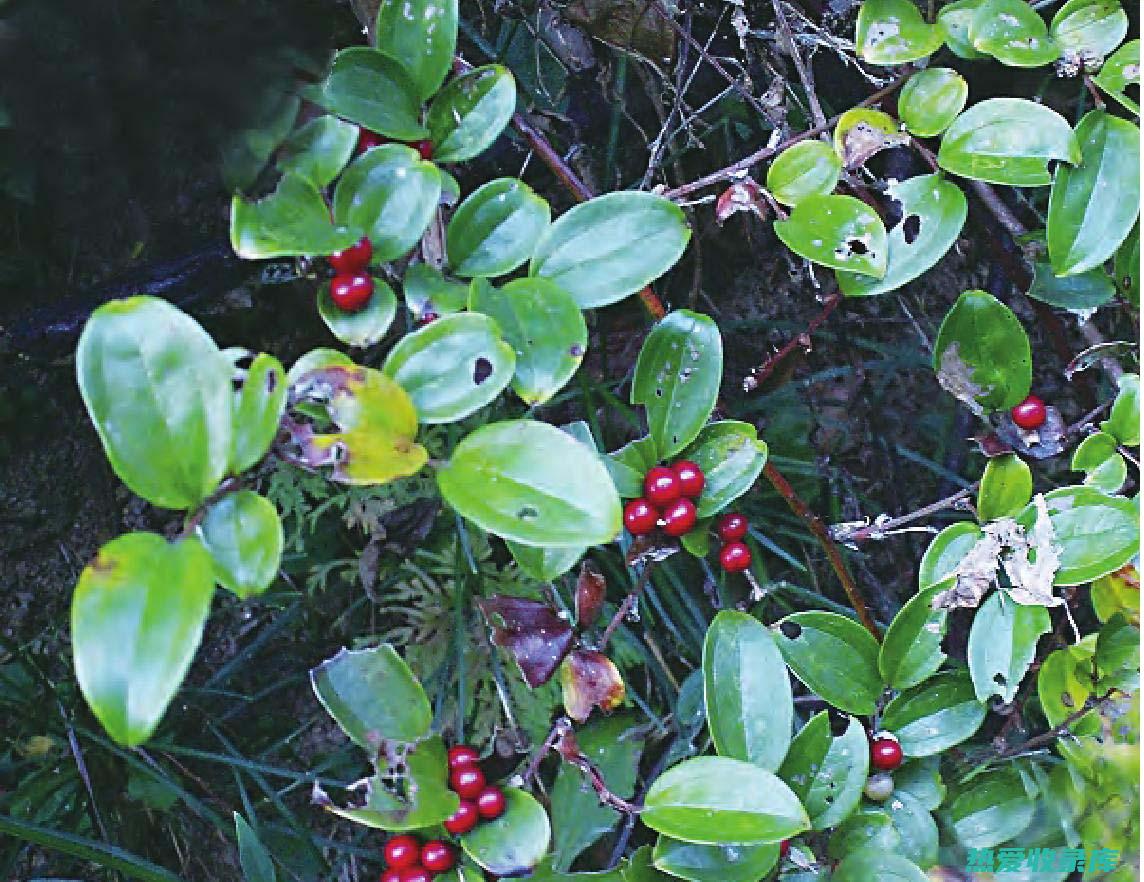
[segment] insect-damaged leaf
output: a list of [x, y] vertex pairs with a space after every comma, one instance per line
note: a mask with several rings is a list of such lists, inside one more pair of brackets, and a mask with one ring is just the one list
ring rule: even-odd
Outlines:
[[545, 603], [524, 598], [497, 595], [489, 598], [478, 599], [477, 603], [493, 630], [493, 643], [506, 649], [512, 654], [529, 686], [535, 688], [549, 681], [573, 645], [575, 635], [571, 624]]
[[624, 682], [616, 666], [602, 653], [589, 650], [575, 650], [568, 655], [560, 670], [565, 710], [570, 717], [580, 723], [585, 722], [595, 706], [608, 713], [620, 705], [626, 694]]

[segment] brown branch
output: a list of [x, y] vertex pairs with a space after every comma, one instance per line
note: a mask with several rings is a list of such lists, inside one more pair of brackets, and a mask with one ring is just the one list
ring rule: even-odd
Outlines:
[[1071, 734], [1070, 727], [1095, 709], [1098, 705], [1111, 698], [1119, 690], [1111, 687], [1107, 692], [1076, 710], [1058, 725], [1047, 731], [1018, 744], [999, 752], [996, 759], [1005, 759], [1021, 755], [1040, 748], [1050, 745], [1058, 739]]
[[635, 584], [609, 622], [604, 631], [597, 647], [602, 652], [609, 642], [614, 632], [623, 620], [629, 615], [648, 584], [654, 565], [654, 561], [649, 561], [644, 566]]
[[823, 303], [823, 308], [809, 323], [805, 331], [793, 338], [771, 356], [761, 365], [752, 369], [742, 382], [744, 392], [749, 393], [757, 390], [781, 363], [797, 349], [811, 350], [811, 334], [820, 328], [844, 299], [842, 293], [836, 287]]

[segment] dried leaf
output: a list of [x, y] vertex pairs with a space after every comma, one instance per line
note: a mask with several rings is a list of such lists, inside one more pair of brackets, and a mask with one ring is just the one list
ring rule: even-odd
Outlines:
[[635, 568], [662, 561], [680, 551], [680, 546], [673, 541], [652, 535], [636, 537], [629, 548], [625, 560], [627, 566]]
[[984, 409], [977, 399], [986, 391], [979, 385], [973, 382], [973, 369], [959, 356], [959, 343], [953, 342], [942, 354], [936, 377], [940, 385], [969, 408], [976, 416], [984, 416]]
[[548, 682], [573, 645], [575, 635], [571, 624], [555, 610], [542, 602], [521, 598], [497, 595], [490, 598], [477, 599], [477, 603], [493, 631], [493, 644], [508, 650], [513, 656], [527, 684], [534, 689]]
[[606, 578], [588, 561], [583, 561], [577, 583], [575, 598], [576, 619], [578, 627], [583, 628], [591, 627], [599, 616], [606, 594]]
[[1025, 457], [1040, 460], [1058, 455], [1067, 448], [1067, 426], [1059, 411], [1050, 405], [1046, 410], [1046, 421], [1036, 430], [1024, 430], [1014, 424], [1010, 415], [1005, 413], [996, 429], [997, 436], [1015, 451]]
[[752, 212], [761, 219], [766, 219], [769, 213], [769, 207], [763, 195], [762, 188], [752, 178], [748, 177], [741, 181], [735, 183], [721, 194], [716, 203], [715, 215], [717, 222], [721, 225], [732, 216], [739, 212]]
[[601, 652], [586, 650], [577, 650], [569, 654], [561, 668], [561, 680], [565, 710], [570, 717], [580, 723], [586, 721], [595, 706], [606, 712], [610, 712], [624, 700], [625, 686], [617, 667]]

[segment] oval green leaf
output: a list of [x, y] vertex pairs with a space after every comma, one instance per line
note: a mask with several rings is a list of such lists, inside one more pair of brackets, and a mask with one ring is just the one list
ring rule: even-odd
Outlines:
[[852, 717], [842, 735], [833, 738], [828, 712], [823, 711], [811, 719], [796, 736], [779, 771], [780, 778], [787, 782], [806, 807], [815, 830], [823, 830], [837, 825], [852, 813], [861, 801], [863, 790], [869, 771], [869, 746], [866, 732], [860, 721]]
[[250, 201], [237, 194], [232, 199], [229, 231], [231, 247], [239, 257], [250, 260], [282, 257], [326, 255], [353, 245], [361, 238], [361, 232], [343, 226], [335, 227], [324, 199], [313, 183], [293, 172], [287, 172], [280, 180], [275, 191], [261, 200]]
[[1060, 56], [1060, 48], [1049, 35], [1046, 23], [1033, 8], [1022, 0], [987, 0], [978, 7], [970, 22], [968, 37], [976, 51], [992, 56], [1007, 66], [1018, 67], [1038, 67], [1055, 61]]
[[1101, 430], [1112, 435], [1122, 444], [1137, 448], [1140, 444], [1140, 376], [1135, 373], [1126, 373], [1117, 380], [1118, 392], [1108, 419], [1101, 423]]
[[662, 835], [657, 840], [653, 854], [653, 863], [656, 868], [675, 877], [694, 882], [754, 882], [766, 876], [779, 860], [779, 846], [775, 844], [748, 846], [708, 845], [685, 842]]
[[1093, 79], [1094, 83], [1120, 104], [1132, 113], [1139, 115], [1139, 105], [1125, 93], [1129, 85], [1139, 85], [1141, 60], [1140, 39], [1135, 39], [1126, 43], [1110, 56]]
[[322, 83], [304, 90], [305, 97], [332, 113], [386, 137], [404, 141], [412, 141], [425, 138], [428, 133], [420, 121], [420, 103], [416, 88], [401, 64], [383, 52], [365, 46], [356, 46], [341, 50], [334, 57], [330, 72]]
[[1024, 677], [1035, 656], [1037, 643], [1041, 636], [1051, 630], [1050, 616], [1044, 607], [1017, 604], [1001, 591], [994, 591], [982, 604], [976, 614], [970, 631], [967, 653], [970, 673], [978, 700], [985, 703], [996, 694], [1005, 704], [1013, 701]]
[[496, 819], [483, 821], [474, 829], [460, 837], [461, 845], [467, 855], [487, 871], [498, 876], [520, 875], [535, 867], [547, 853], [551, 835], [549, 820], [544, 808], [529, 794], [516, 788], [505, 788], [506, 807], [504, 813]]
[[373, 276], [374, 291], [364, 308], [355, 312], [346, 311], [335, 305], [330, 297], [328, 284], [322, 283], [317, 296], [317, 308], [321, 318], [334, 336], [347, 345], [357, 347], [367, 347], [379, 342], [385, 335], [396, 316], [397, 300], [392, 288], [383, 280]]
[[533, 578], [543, 582], [550, 582], [572, 569], [587, 550], [583, 547], [549, 548], [522, 545], [508, 540], [506, 544], [515, 561], [523, 572]]
[[776, 200], [785, 205], [794, 206], [809, 196], [829, 194], [833, 191], [840, 177], [842, 163], [838, 155], [830, 145], [819, 140], [804, 140], [781, 152], [767, 171], [766, 186]]
[[1112, 301], [1117, 294], [1115, 282], [1102, 267], [1073, 275], [1057, 276], [1047, 259], [1033, 262], [1034, 278], [1027, 296], [1045, 303], [1081, 314], [1088, 313]]
[[508, 273], [520, 266], [530, 257], [537, 242], [550, 223], [550, 209], [548, 203], [523, 182], [514, 178], [500, 178], [485, 184], [465, 199], [457, 209], [447, 227], [446, 240], [449, 263], [456, 275], [467, 277], [494, 277]]
[[970, 550], [983, 535], [981, 529], [970, 520], [948, 525], [931, 542], [924, 554], [919, 566], [919, 589], [924, 590], [948, 579]]
[[374, 32], [374, 42], [403, 67], [419, 100], [425, 101], [432, 97], [441, 86], [451, 68], [456, 47], [458, 26], [458, 0], [383, 0], [378, 6]]
[[415, 318], [419, 319], [429, 312], [435, 313], [439, 316], [455, 313], [466, 308], [470, 292], [469, 284], [446, 278], [440, 270], [425, 263], [414, 263], [407, 268], [402, 284], [405, 304]]
[[717, 513], [751, 489], [765, 465], [768, 454], [767, 443], [757, 438], [757, 430], [749, 423], [726, 420], [705, 425], [691, 445], [683, 451], [682, 458], [695, 462], [702, 470], [706, 479], [702, 494], [696, 501], [698, 518], [707, 518]]
[[1076, 449], [1070, 467], [1076, 471], [1086, 472], [1085, 484], [1106, 493], [1114, 494], [1122, 488], [1127, 478], [1127, 463], [1117, 450], [1117, 439], [1105, 432], [1096, 432], [1085, 439]]
[[874, 637], [856, 622], [839, 614], [814, 611], [789, 615], [774, 626], [776, 642], [793, 673], [814, 693], [839, 709], [858, 715], [872, 715], [882, 691], [882, 682], [878, 667], [879, 646]]
[[956, 1], [943, 6], [938, 14], [938, 24], [945, 32], [946, 44], [957, 57], [969, 60], [983, 59], [989, 57], [975, 49], [969, 39], [969, 30], [977, 11], [987, 0], [955, 0]]
[[953, 671], [940, 674], [894, 698], [886, 707], [882, 719], [882, 726], [896, 735], [906, 756], [919, 757], [935, 755], [972, 737], [980, 727], [986, 716], [987, 708], [977, 701], [973, 684], [967, 672]]
[[262, 593], [272, 584], [278, 572], [284, 541], [283, 529], [277, 510], [266, 498], [250, 490], [242, 490], [223, 496], [208, 508], [199, 529], [199, 537], [212, 558], [215, 576], [220, 584], [244, 600]]
[[915, 4], [909, 0], [864, 0], [859, 13], [855, 41], [859, 55], [867, 62], [882, 65], [897, 65], [927, 57], [942, 46], [943, 34], [941, 29], [925, 22]]
[[906, 82], [898, 96], [898, 114], [908, 131], [919, 137], [933, 137], [942, 133], [964, 109], [968, 95], [968, 83], [958, 72], [949, 68], [937, 67], [918, 71]]
[[856, 197], [841, 195], [810, 196], [795, 206], [789, 218], [774, 222], [774, 229], [779, 239], [796, 254], [818, 264], [879, 278], [885, 275], [888, 262], [887, 233], [880, 217], [867, 205]]
[[920, 592], [907, 602], [894, 618], [886, 632], [879, 652], [878, 667], [885, 683], [895, 689], [906, 689], [920, 684], [936, 673], [947, 656], [941, 649], [946, 630], [947, 610], [932, 608], [933, 598], [945, 588], [936, 584]]
[[1014, 515], [1023, 509], [1031, 499], [1033, 486], [1032, 474], [1027, 464], [1016, 455], [1011, 453], [989, 459], [987, 463], [978, 489], [977, 504], [978, 517], [983, 522]]
[[1016, 837], [1028, 827], [1033, 819], [1035, 807], [1018, 773], [1010, 767], [993, 770], [976, 778], [950, 803], [949, 814], [953, 833], [965, 848], [992, 849]]
[[831, 877], [832, 882], [899, 882], [930, 882], [924, 872], [908, 859], [899, 855], [864, 849], [851, 854], [839, 863]]
[[288, 382], [284, 369], [276, 357], [262, 353], [255, 357], [242, 377], [240, 389], [234, 393], [233, 405], [231, 450], [229, 460], [229, 472], [237, 475], [254, 466], [264, 457], [278, 432], [280, 419], [284, 411], [288, 390]]
[[475, 69], [455, 78], [437, 94], [429, 109], [427, 123], [434, 149], [434, 159], [439, 162], [459, 162], [470, 159], [480, 154], [494, 142], [511, 119], [516, 107], [516, 83], [508, 69], [499, 65], [489, 65]]
[[1050, 25], [1050, 33], [1066, 58], [1074, 58], [1082, 64], [1086, 64], [1109, 55], [1121, 44], [1129, 30], [1129, 19], [1119, 0], [1069, 0], [1055, 14]]
[[283, 172], [293, 172], [319, 188], [325, 187], [335, 179], [352, 157], [359, 133], [357, 126], [329, 115], [323, 115], [312, 120], [295, 131], [280, 149], [277, 166]]

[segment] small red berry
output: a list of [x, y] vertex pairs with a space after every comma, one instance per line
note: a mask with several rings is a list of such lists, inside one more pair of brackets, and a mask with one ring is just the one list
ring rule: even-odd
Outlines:
[[674, 464], [673, 469], [679, 481], [682, 495], [686, 497], [693, 498], [699, 497], [705, 487], [705, 475], [697, 464], [688, 460], [681, 460]]
[[752, 555], [748, 546], [740, 541], [733, 541], [724, 545], [720, 551], [719, 560], [721, 567], [727, 572], [740, 572], [745, 570], [751, 565]]
[[419, 861], [420, 845], [417, 839], [410, 835], [399, 835], [388, 840], [384, 847], [384, 860], [387, 867], [391, 868], [400, 869], [416, 865]]
[[475, 766], [465, 766], [451, 771], [450, 778], [450, 787], [463, 799], [468, 800], [475, 799], [486, 785], [486, 780], [482, 771]]
[[1011, 410], [1011, 418], [1016, 425], [1025, 430], [1033, 430], [1039, 428], [1045, 423], [1047, 416], [1047, 409], [1042, 399], [1034, 395], [1030, 395]]
[[383, 136], [377, 133], [361, 127], [355, 147], [355, 153], [360, 154], [371, 148], [379, 146], [387, 143], [387, 139]]
[[382, 873], [379, 882], [401, 882], [401, 869], [397, 868], [389, 868]]
[[351, 275], [338, 275], [331, 280], [329, 291], [330, 297], [335, 306], [346, 312], [358, 312], [366, 306], [374, 291], [374, 284], [372, 279], [367, 273], [356, 273]]
[[779, 851], [780, 859], [786, 858], [789, 853], [791, 848], [789, 840], [784, 839], [780, 843]]
[[470, 800], [462, 799], [458, 810], [444, 822], [445, 830], [454, 835], [460, 835], [468, 832], [474, 828], [479, 821], [480, 817], [476, 803]]
[[455, 865], [455, 856], [452, 848], [444, 842], [439, 840], [432, 840], [424, 844], [421, 850], [421, 863], [425, 869], [434, 874], [445, 873]]
[[426, 867], [417, 864], [413, 866], [404, 868], [400, 870], [400, 882], [432, 882], [433, 875]]
[[717, 527], [719, 538], [725, 542], [730, 542], [741, 540], [747, 535], [749, 524], [747, 518], [741, 514], [735, 513], [726, 513], [719, 519]]
[[433, 158], [433, 144], [431, 140], [419, 140], [410, 145], [418, 152], [422, 160], [428, 161]]
[[679, 479], [674, 470], [664, 466], [655, 466], [646, 473], [644, 482], [645, 496], [654, 505], [662, 508], [679, 499], [682, 494], [682, 490]]
[[434, 311], [430, 310], [426, 310], [419, 317], [418, 322], [422, 327], [438, 319], [439, 315]]
[[353, 274], [364, 271], [368, 266], [372, 257], [372, 245], [368, 237], [363, 236], [357, 243], [345, 249], [330, 254], [327, 259], [337, 274]]
[[451, 747], [448, 751], [448, 769], [453, 770], [467, 766], [476, 765], [479, 761], [479, 753], [473, 748], [466, 745], [458, 745]]
[[871, 763], [875, 769], [882, 771], [894, 771], [901, 766], [903, 759], [903, 752], [900, 744], [896, 738], [888, 735], [881, 735], [874, 738], [871, 743]]
[[630, 501], [624, 506], [623, 518], [626, 529], [634, 536], [646, 535], [655, 529], [659, 516], [658, 512], [646, 498], [639, 498]]
[[478, 812], [483, 819], [492, 820], [504, 813], [506, 806], [506, 799], [502, 790], [495, 786], [487, 786], [479, 794], [476, 801]]
[[697, 518], [696, 507], [690, 499], [683, 498], [676, 501], [663, 511], [664, 530], [668, 535], [678, 537], [690, 532], [695, 526]]

